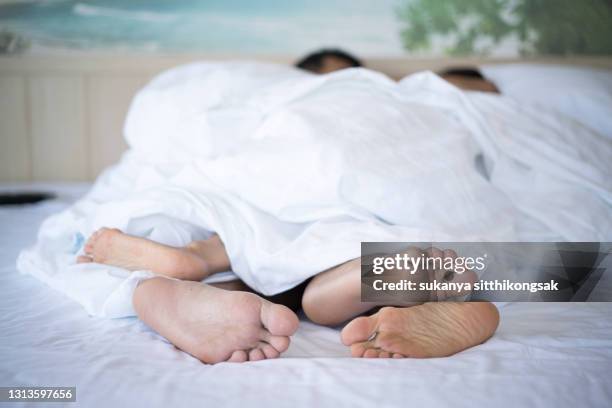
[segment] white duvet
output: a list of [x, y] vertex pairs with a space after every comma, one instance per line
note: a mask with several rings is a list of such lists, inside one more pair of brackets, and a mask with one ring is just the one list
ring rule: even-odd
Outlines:
[[138, 280], [151, 276], [146, 270], [133, 273], [106, 265], [73, 263], [87, 236], [104, 225], [176, 246], [217, 232], [225, 244], [235, 275], [263, 294], [274, 294], [290, 288], [322, 270], [359, 256], [360, 241], [505, 240], [612, 240], [612, 142], [566, 118], [542, 110], [534, 111], [498, 96], [464, 93], [428, 72], [412, 75], [397, 83], [380, 74], [363, 69], [351, 69], [319, 77], [281, 66], [250, 63], [200, 63], [172, 69], [153, 80], [135, 97], [124, 128], [130, 149], [118, 164], [103, 172], [88, 195], [69, 209], [48, 219], [42, 226], [35, 246], [20, 253], [18, 268], [41, 279], [81, 303], [93, 315], [112, 317], [133, 315], [130, 296]]

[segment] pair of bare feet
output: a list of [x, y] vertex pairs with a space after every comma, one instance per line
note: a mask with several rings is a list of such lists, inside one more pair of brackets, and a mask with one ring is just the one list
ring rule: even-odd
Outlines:
[[[221, 240], [216, 235], [205, 241], [196, 241], [183, 248], [171, 247], [142, 238], [127, 235], [118, 230], [103, 228], [92, 235], [85, 246], [85, 255], [79, 256], [77, 262], [93, 262], [112, 265], [132, 270], [150, 270], [158, 274], [178, 279], [155, 278], [141, 282], [134, 294], [133, 303], [139, 318], [179, 348], [206, 363], [255, 361], [277, 357], [289, 347], [290, 337], [297, 330], [299, 322], [295, 313], [285, 306], [272, 303], [251, 292], [225, 290], [198, 282], [209, 275], [231, 268]], [[370, 358], [439, 357], [448, 356], [485, 341], [495, 332], [499, 319], [496, 308], [491, 303], [429, 303], [411, 307], [384, 307], [371, 316], [356, 317], [341, 332], [342, 343], [350, 347], [352, 356]], [[345, 293], [346, 310], [355, 310], [354, 301], [360, 297], [355, 293]], [[314, 322], [334, 325], [360, 314], [338, 315], [337, 321], [318, 321], [314, 312]], [[334, 291], [334, 302], [338, 301], [338, 292]], [[344, 269], [354, 268], [350, 262]], [[315, 292], [319, 288], [313, 287], [310, 292]]]

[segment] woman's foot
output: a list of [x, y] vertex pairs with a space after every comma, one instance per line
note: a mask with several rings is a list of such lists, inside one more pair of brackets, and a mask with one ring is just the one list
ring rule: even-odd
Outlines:
[[351, 348], [351, 353], [354, 357], [385, 358], [393, 357], [398, 358], [406, 357], [421, 358], [450, 356], [458, 352], [482, 343], [492, 336], [499, 324], [499, 315], [495, 306], [489, 302], [471, 303], [440, 302], [442, 303], [428, 303], [407, 308], [385, 307], [372, 316], [355, 318], [344, 328], [341, 335], [343, 343]]
[[84, 248], [85, 255], [77, 258], [77, 263], [94, 262], [116, 266], [131, 270], [149, 270], [162, 275], [187, 280], [201, 280], [214, 273], [228, 270], [230, 266], [222, 243], [216, 235], [206, 241], [195, 241], [183, 248], [178, 248], [165, 245], [143, 238], [127, 235], [117, 229], [101, 228], [90, 237]]
[[134, 294], [134, 306], [139, 318], [179, 348], [206, 363], [255, 361], [270, 358], [275, 358], [288, 349], [290, 337], [298, 328], [298, 318], [292, 311], [281, 305], [271, 303], [252, 293], [227, 291], [199, 283], [173, 280], [162, 278], [153, 278], [140, 283]]

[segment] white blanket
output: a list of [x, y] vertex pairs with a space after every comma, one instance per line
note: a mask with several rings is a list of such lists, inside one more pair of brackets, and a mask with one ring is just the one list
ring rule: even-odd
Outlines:
[[279, 293], [330, 267], [359, 256], [360, 241], [512, 240], [610, 240], [612, 236], [612, 142], [550, 112], [533, 112], [497, 96], [463, 93], [429, 72], [417, 73], [397, 83], [378, 73], [354, 68], [319, 77], [286, 67], [251, 63], [199, 63], [173, 69], [157, 77], [136, 96], [126, 121], [125, 136], [131, 148], [117, 165], [104, 172], [88, 195], [68, 210], [49, 218], [41, 228], [36, 246], [20, 253], [18, 268], [34, 275], [81, 303], [93, 315], [112, 317], [132, 315], [131, 294], [137, 281], [150, 275], [97, 264], [78, 265], [73, 262], [87, 236], [104, 225], [173, 245], [180, 245], [216, 232], [224, 242], [235, 274], [253, 288], [265, 294]]

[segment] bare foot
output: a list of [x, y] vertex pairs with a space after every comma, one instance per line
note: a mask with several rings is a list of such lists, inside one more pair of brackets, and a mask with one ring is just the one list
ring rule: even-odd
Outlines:
[[[405, 307], [414, 305], [424, 301], [439, 300], [446, 300], [467, 294], [467, 292], [451, 291], [417, 291], [413, 293], [405, 291], [395, 293], [382, 291], [376, 292], [371, 285], [375, 279], [380, 279], [379, 275], [370, 274], [362, 277], [360, 257], [350, 261], [316, 275], [309, 283], [302, 298], [302, 307], [307, 317], [315, 323], [330, 326], [335, 326], [364, 313], [376, 307], [392, 305]], [[447, 270], [434, 270], [424, 273], [413, 274], [403, 271], [398, 272], [390, 271], [385, 273], [386, 281], [392, 281], [393, 276], [398, 281], [403, 279], [415, 282], [419, 279], [461, 282], [473, 284], [477, 277], [473, 271], [467, 270], [460, 274], [456, 273], [449, 276]], [[455, 258], [459, 255], [454, 251], [447, 249], [429, 248], [424, 250], [414, 247], [410, 247], [404, 252], [410, 256], [419, 256], [423, 251], [428, 257], [441, 258]], [[365, 302], [361, 300], [363, 294], [376, 301]]]
[[227, 291], [197, 282], [178, 281], [159, 277], [143, 281], [136, 289], [133, 300], [135, 309], [140, 319], [166, 338], [178, 348], [206, 363], [254, 361], [277, 357], [289, 347], [290, 337], [298, 328], [298, 318], [292, 311], [281, 305], [271, 303], [252, 293], [245, 292]]
[[386, 307], [370, 317], [360, 317], [353, 320], [344, 328], [341, 334], [343, 343], [351, 348], [351, 353], [354, 357], [385, 358], [393, 357], [397, 358], [406, 357], [421, 358], [449, 356], [465, 349], [482, 343], [492, 336], [499, 324], [499, 313], [492, 303], [466, 303], [444, 302], [442, 303], [428, 303], [407, 308]]
[[90, 237], [84, 248], [85, 255], [77, 258], [77, 263], [94, 262], [116, 266], [131, 270], [150, 270], [159, 274], [180, 279], [191, 280], [201, 280], [214, 273], [229, 269], [229, 263], [222, 244], [217, 235], [205, 241], [195, 241], [183, 248], [178, 248], [165, 245], [143, 238], [127, 235], [117, 229], [101, 228]]

